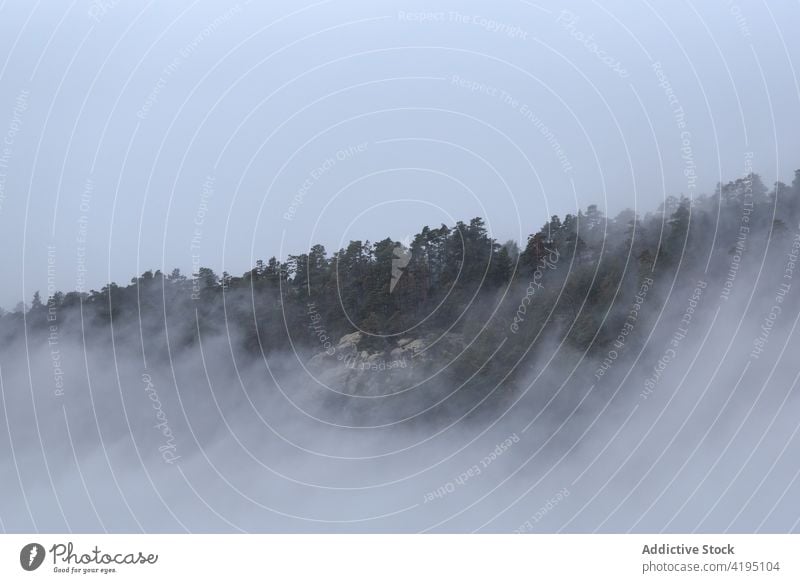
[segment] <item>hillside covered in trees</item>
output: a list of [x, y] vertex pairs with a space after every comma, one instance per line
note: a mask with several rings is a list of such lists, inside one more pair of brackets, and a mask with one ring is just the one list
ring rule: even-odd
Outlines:
[[[29, 345], [71, 338], [90, 346], [114, 341], [154, 362], [165, 361], [197, 346], [206, 336], [225, 335], [237, 360], [268, 360], [276, 355], [294, 355], [299, 366], [323, 373], [329, 363], [343, 364], [348, 375], [336, 377], [348, 393], [396, 391], [415, 369], [424, 379], [439, 373], [477, 399], [490, 381], [508, 393], [520, 371], [532, 371], [538, 358], [553, 352], [549, 345], [602, 359], [616, 343], [637, 296], [647, 291], [646, 308], [626, 335], [626, 348], [647, 334], [649, 321], [664, 317], [663, 308], [670, 294], [702, 277], [722, 302], [735, 295], [746, 270], [780, 269], [800, 221], [800, 174], [798, 170], [791, 185], [778, 183], [769, 190], [755, 173], [718, 186], [716, 193], [694, 199], [668, 197], [657, 210], [640, 216], [627, 209], [610, 219], [595, 205], [574, 214], [554, 216], [520, 244], [493, 240], [482, 219], [424, 228], [410, 241], [354, 241], [331, 254], [320, 245], [281, 261], [272, 256], [239, 277], [202, 268], [190, 278], [178, 272], [147, 271], [124, 286], [113, 283], [89, 293], [66, 292], [43, 299], [37, 291], [30, 305], [0, 317], [0, 345], [7, 350], [26, 333]], [[360, 370], [387, 371], [379, 387], [363, 380]]]

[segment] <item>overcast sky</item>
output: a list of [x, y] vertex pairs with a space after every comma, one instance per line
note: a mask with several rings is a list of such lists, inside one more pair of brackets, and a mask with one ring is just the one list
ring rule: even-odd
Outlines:
[[171, 1], [0, 1], [0, 223], [4, 245], [0, 263], [5, 278], [0, 304], [7, 309], [38, 289], [47, 296], [49, 268], [58, 289], [98, 289], [111, 280], [122, 284], [147, 269], [191, 271], [197, 263], [240, 275], [258, 259], [300, 252], [319, 241], [332, 252], [351, 239], [402, 239], [423, 227], [483, 216], [495, 238], [523, 240], [551, 214], [564, 214], [597, 202], [611, 217], [625, 207], [651, 211], [667, 195], [711, 193], [717, 181], [741, 176], [751, 164], [769, 186], [777, 179], [789, 182], [800, 162], [800, 93], [792, 56], [800, 55], [800, 3], [732, 2], [673, 3], [580, 1], [564, 3], [431, 1], [404, 2], [306, 1], [279, 2]]

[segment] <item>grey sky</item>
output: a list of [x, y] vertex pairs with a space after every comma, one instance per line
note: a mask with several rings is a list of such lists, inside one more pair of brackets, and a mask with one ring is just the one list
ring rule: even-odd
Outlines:
[[549, 217], [597, 202], [612, 216], [627, 206], [651, 211], [665, 195], [710, 193], [718, 180], [742, 175], [750, 161], [766, 182], [789, 181], [800, 162], [800, 93], [792, 56], [800, 54], [800, 43], [792, 30], [800, 20], [798, 3], [724, 2], [684, 3], [572, 2], [556, 5], [525, 2], [267, 2], [31, 2], [16, 0], [0, 4], [0, 224], [5, 242], [0, 267], [6, 276], [0, 302], [7, 309], [39, 288], [47, 296], [48, 261], [58, 289], [98, 289], [109, 280], [123, 283], [147, 269], [180, 267], [187, 274], [195, 262], [239, 275], [259, 259], [299, 252], [320, 241], [332, 252], [349, 239], [403, 238], [424, 226], [484, 216], [495, 238], [524, 239]]

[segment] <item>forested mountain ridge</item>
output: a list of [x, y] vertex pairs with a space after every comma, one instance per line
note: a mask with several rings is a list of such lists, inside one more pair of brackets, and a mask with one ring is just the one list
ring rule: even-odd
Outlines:
[[[202, 268], [191, 277], [173, 272], [147, 271], [124, 286], [111, 283], [90, 293], [60, 292], [44, 300], [37, 291], [30, 306], [0, 317], [0, 346], [8, 347], [27, 330], [29, 342], [45, 342], [53, 336], [79, 339], [87, 344], [108, 341], [108, 334], [141, 340], [128, 345], [154, 359], [166, 358], [197, 345], [204, 335], [225, 334], [242, 358], [262, 358], [281, 353], [295, 353], [302, 364], [325, 368], [326, 356], [343, 362], [351, 370], [405, 370], [425, 365], [426, 374], [443, 365], [455, 380], [514, 377], [520, 362], [534, 358], [546, 342], [601, 358], [614, 344], [636, 298], [644, 289], [649, 310], [640, 320], [658, 317], [660, 304], [678, 284], [704, 278], [724, 300], [724, 282], [731, 272], [774, 256], [779, 265], [800, 221], [800, 169], [791, 186], [778, 183], [769, 190], [755, 173], [718, 186], [715, 194], [694, 199], [667, 197], [658, 210], [639, 217], [630, 209], [608, 219], [595, 204], [574, 214], [554, 216], [521, 245], [493, 240], [481, 218], [433, 228], [427, 226], [407, 241], [353, 241], [330, 256], [321, 244], [281, 262], [273, 256], [239, 277]], [[647, 329], [637, 324], [635, 335]]]

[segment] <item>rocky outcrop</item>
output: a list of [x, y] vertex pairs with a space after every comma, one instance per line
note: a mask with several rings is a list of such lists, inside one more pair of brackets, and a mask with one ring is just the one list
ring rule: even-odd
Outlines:
[[431, 372], [430, 366], [439, 355], [450, 353], [464, 344], [459, 335], [451, 334], [440, 337], [424, 336], [420, 338], [408, 337], [398, 338], [382, 351], [370, 351], [360, 348], [365, 336], [359, 331], [342, 336], [335, 346], [312, 357], [307, 364], [308, 369], [318, 380], [337, 392], [370, 396], [385, 395], [402, 391], [423, 379]]

